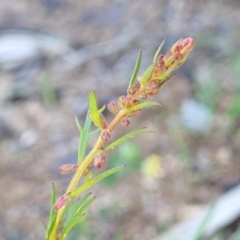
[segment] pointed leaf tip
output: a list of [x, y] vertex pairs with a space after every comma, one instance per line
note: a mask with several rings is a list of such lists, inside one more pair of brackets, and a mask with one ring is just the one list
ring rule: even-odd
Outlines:
[[139, 103], [139, 104], [128, 108], [127, 111], [130, 112], [140, 110], [147, 107], [154, 106], [161, 106], [161, 104], [157, 102], [151, 101], [147, 101], [145, 102]]
[[154, 56], [153, 61], [153, 63], [156, 63], [157, 61], [157, 59], [160, 53], [165, 42], [166, 38], [165, 38], [160, 45]]
[[[134, 130], [126, 134], [109, 145], [104, 149], [105, 151], [106, 152], [110, 150], [111, 150], [117, 146], [118, 146], [128, 140], [137, 136], [141, 134], [147, 133], [151, 133], [156, 132], [156, 131], [145, 129], [147, 128], [142, 128], [140, 129]], [[125, 164], [124, 166], [126, 166]]]
[[142, 51], [140, 48], [139, 52], [135, 65], [131, 78], [129, 84], [128, 88], [132, 87], [136, 78], [141, 64], [142, 55]]
[[77, 116], [75, 116], [75, 123], [81, 135], [82, 133], [83, 135], [83, 128], [80, 123]]

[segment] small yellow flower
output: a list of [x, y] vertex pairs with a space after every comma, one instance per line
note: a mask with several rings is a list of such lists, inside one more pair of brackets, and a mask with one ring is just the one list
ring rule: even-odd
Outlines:
[[161, 165], [162, 163], [162, 159], [160, 155], [152, 154], [154, 155], [149, 155], [145, 160], [142, 165], [142, 173], [147, 176], [153, 178], [160, 178], [164, 176], [164, 173]]

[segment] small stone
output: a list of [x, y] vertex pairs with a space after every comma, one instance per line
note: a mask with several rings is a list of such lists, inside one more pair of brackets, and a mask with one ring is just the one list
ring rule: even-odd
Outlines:
[[194, 100], [195, 99], [188, 99], [184, 101], [183, 102], [181, 108], [181, 118], [184, 125], [190, 130], [194, 132], [202, 132], [206, 130], [209, 126], [211, 122], [212, 118], [212, 115], [209, 108], [203, 104]]
[[35, 131], [31, 130], [26, 130], [28, 131], [23, 132], [20, 137], [19, 140], [19, 144], [21, 148], [28, 148], [32, 146], [36, 143], [37, 139], [37, 135]]

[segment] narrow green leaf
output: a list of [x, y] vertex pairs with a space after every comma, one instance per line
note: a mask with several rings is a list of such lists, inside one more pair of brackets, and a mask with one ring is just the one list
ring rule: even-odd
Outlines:
[[157, 61], [157, 59], [161, 51], [163, 46], [166, 39], [164, 39], [160, 45], [154, 56], [153, 61], [153, 63], [156, 63]]
[[132, 87], [132, 85], [133, 85], [136, 78], [141, 64], [142, 54], [142, 50], [139, 50], [139, 52], [135, 65], [131, 78], [129, 84], [128, 88]]
[[78, 223], [83, 216], [84, 215], [83, 212], [84, 211], [86, 210], [86, 206], [89, 206], [90, 204], [95, 198], [93, 197], [89, 199], [88, 199], [91, 195], [91, 193], [88, 193], [83, 197], [74, 203], [73, 203], [70, 205], [68, 205], [64, 213], [64, 219], [65, 217], [64, 226], [60, 239], [64, 240], [73, 227]]
[[141, 134], [150, 133], [156, 132], [156, 131], [145, 129], [147, 128], [141, 128], [143, 129], [134, 130], [128, 133], [122, 137], [118, 139], [106, 147], [104, 150], [106, 152], [113, 149], [114, 148], [119, 145], [130, 139], [135, 137]]
[[88, 200], [85, 202], [84, 203], [81, 207], [80, 206], [76, 213], [76, 218], [78, 218], [78, 216], [83, 214], [88, 208], [91, 204], [96, 198], [97, 197], [92, 197], [92, 198]]
[[102, 173], [94, 178], [88, 178], [86, 182], [83, 184], [77, 189], [70, 194], [71, 197], [74, 197], [80, 194], [84, 191], [91, 187], [92, 185], [96, 184], [96, 183], [112, 174], [121, 170], [125, 167], [125, 165], [110, 169]]
[[121, 165], [123, 166], [119, 166], [108, 170], [100, 174], [91, 180], [91, 183], [94, 184], [107, 177], [125, 168], [127, 166], [125, 165]]
[[63, 230], [61, 235], [60, 240], [64, 240], [73, 227], [80, 221], [85, 214], [84, 213], [91, 204], [95, 199], [95, 197], [92, 197], [92, 198], [86, 201], [86, 198], [82, 205], [80, 205], [78, 209], [76, 211], [74, 217], [71, 218], [70, 220], [71, 220], [66, 226]]
[[59, 239], [60, 240], [65, 240], [69, 233], [73, 228], [76, 224], [78, 224], [80, 220], [81, 220], [84, 215], [85, 217], [85, 214], [83, 214], [79, 216], [78, 217], [77, 219], [73, 219], [63, 230]]
[[79, 131], [82, 136], [83, 133], [83, 129], [76, 115], [75, 117], [75, 122]]
[[144, 73], [141, 78], [141, 82], [142, 84], [146, 84], [149, 80], [149, 79], [151, 76], [155, 66], [155, 64], [151, 64], [153, 65], [150, 65], [146, 71]]
[[130, 112], [140, 110], [147, 107], [154, 106], [161, 106], [161, 104], [157, 102], [149, 101], [145, 101], [147, 102], [138, 103], [140, 104], [127, 108], [127, 111]]
[[52, 218], [55, 212], [53, 207], [56, 201], [56, 189], [54, 183], [52, 183], [51, 196], [51, 207], [50, 218]]
[[102, 113], [99, 113], [97, 105], [97, 100], [96, 95], [94, 91], [90, 91], [89, 96], [89, 104], [90, 116], [94, 124], [98, 127], [102, 129], [102, 124], [100, 114]]
[[50, 232], [51, 233], [54, 226], [54, 225], [56, 218], [57, 215], [55, 213], [54, 215], [51, 222], [49, 226], [49, 228], [47, 232], [47, 237], [44, 238], [47, 240], [49, 239]]
[[159, 90], [161, 88], [167, 83], [175, 77], [177, 75], [172, 75], [174, 76], [170, 76], [163, 80], [159, 85]]
[[100, 128], [96, 129], [89, 133], [90, 138], [91, 137], [99, 133], [100, 133], [100, 129], [98, 129]]
[[97, 111], [100, 113], [101, 113], [106, 109], [106, 105], [104, 104], [102, 108]]
[[47, 230], [46, 232], [45, 239], [48, 239], [52, 228], [56, 218], [56, 214], [54, 210], [54, 205], [56, 201], [56, 191], [54, 183], [52, 183], [51, 196], [51, 207], [49, 219], [47, 226]]
[[73, 219], [76, 214], [78, 211], [78, 210], [91, 195], [91, 193], [87, 193], [84, 197], [80, 198], [79, 200], [74, 203], [68, 204], [66, 211], [65, 209], [66, 216], [65, 214], [66, 221], [65, 221], [67, 226], [71, 220], [72, 219]]
[[82, 135], [80, 137], [78, 149], [78, 163], [79, 165], [82, 161], [84, 159], [87, 147], [90, 136], [90, 130], [92, 122], [92, 121], [89, 117], [89, 111], [86, 116], [86, 117], [83, 130], [82, 131]]

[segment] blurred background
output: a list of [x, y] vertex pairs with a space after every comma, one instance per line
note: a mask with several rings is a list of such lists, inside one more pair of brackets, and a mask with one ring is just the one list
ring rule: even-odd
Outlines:
[[[161, 108], [151, 108], [144, 110], [139, 117], [131, 119], [130, 129], [146, 127], [160, 131], [158, 133], [141, 136], [115, 149], [108, 156], [108, 167], [124, 164], [128, 165], [124, 172], [111, 177], [93, 189], [93, 193], [97, 198], [90, 209], [87, 220], [70, 239], [103, 240], [136, 240], [161, 239], [160, 235], [176, 223], [182, 222], [196, 215], [225, 192], [240, 182], [240, 50], [240, 2], [236, 0], [223, 1], [215, 0], [208, 1], [172, 0], [133, 1], [119, 0], [80, 1], [74, 0], [37, 0], [33, 1], [1, 0], [0, 5], [0, 215], [0, 239], [9, 240], [31, 240], [44, 238], [44, 224], [48, 218], [51, 187], [51, 182], [55, 183], [58, 195], [63, 193], [71, 177], [59, 175], [58, 168], [65, 163], [74, 163], [76, 159], [79, 134], [74, 121], [76, 115], [83, 124], [88, 106], [87, 97], [90, 90], [95, 89], [101, 105], [106, 103], [125, 93], [139, 49], [143, 49], [142, 73], [151, 62], [153, 55], [161, 42], [166, 38], [164, 53], [180, 38], [191, 37], [195, 39], [196, 46], [187, 63], [179, 69], [175, 78], [161, 90], [160, 94], [153, 98], [162, 104]], [[238, 224], [235, 220], [230, 225], [218, 234], [220, 240], [225, 239], [235, 230]], [[127, 130], [119, 125], [114, 136], [120, 136]], [[108, 121], [112, 118], [111, 114], [106, 113]]]

